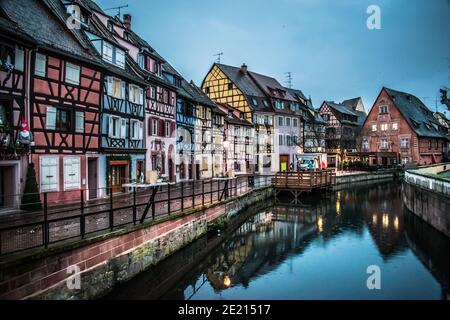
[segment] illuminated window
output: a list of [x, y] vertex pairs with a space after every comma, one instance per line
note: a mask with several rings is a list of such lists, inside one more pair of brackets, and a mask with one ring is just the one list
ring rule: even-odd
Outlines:
[[377, 131], [377, 125], [372, 125], [372, 131], [375, 132]]
[[392, 130], [398, 130], [398, 123], [393, 123], [392, 126]]

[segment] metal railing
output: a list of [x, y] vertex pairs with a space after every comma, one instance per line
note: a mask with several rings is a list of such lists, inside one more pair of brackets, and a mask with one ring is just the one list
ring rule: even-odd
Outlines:
[[[48, 193], [42, 193], [42, 210], [27, 214], [20, 214], [12, 217], [0, 218], [0, 255], [5, 255], [42, 247], [47, 248], [52, 245], [63, 242], [79, 240], [146, 222], [153, 221], [184, 211], [220, 202], [228, 198], [242, 195], [255, 189], [272, 185], [272, 176], [241, 176], [235, 178], [186, 181], [175, 184], [158, 187], [158, 191], [153, 202], [149, 202], [150, 190], [140, 190], [132, 189], [130, 193], [114, 194], [111, 188], [109, 188], [107, 197], [92, 201], [85, 201], [88, 190], [77, 190], [79, 201], [65, 205], [61, 204], [56, 205], [49, 200], [56, 194]], [[144, 212], [151, 206], [151, 214], [145, 216]]]

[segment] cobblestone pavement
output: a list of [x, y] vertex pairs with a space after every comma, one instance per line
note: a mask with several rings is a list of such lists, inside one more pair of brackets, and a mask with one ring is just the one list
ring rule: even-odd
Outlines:
[[[184, 182], [183, 187], [179, 184], [170, 187], [170, 211], [169, 213], [168, 186], [161, 187], [155, 198], [155, 219], [178, 212], [182, 209], [187, 209], [207, 204], [218, 202], [225, 186], [225, 181], [205, 181]], [[14, 215], [0, 218], [0, 254], [5, 254], [44, 245], [44, 215], [42, 211], [31, 213]], [[80, 204], [70, 204], [66, 206], [59, 205], [54, 207], [49, 204], [48, 213], [48, 244], [71, 239], [79, 239], [81, 235], [81, 229], [82, 221]], [[110, 198], [91, 201], [85, 204], [84, 215], [84, 225], [86, 237], [96, 233], [107, 232], [111, 229], [110, 215], [111, 211]], [[125, 225], [133, 224], [133, 193], [113, 195], [112, 212], [113, 228], [117, 229]], [[141, 190], [136, 193], [136, 219], [138, 224], [142, 216], [151, 194], [151, 190]], [[228, 190], [230, 196], [243, 194], [251, 190], [246, 176], [230, 182]], [[255, 179], [255, 187], [265, 186], [271, 179], [260, 177]], [[146, 221], [153, 219], [151, 207], [146, 217]]]

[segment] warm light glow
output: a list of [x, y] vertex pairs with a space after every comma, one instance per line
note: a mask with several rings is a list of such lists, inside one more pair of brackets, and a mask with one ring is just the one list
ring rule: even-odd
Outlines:
[[322, 152], [322, 147], [319, 147], [317, 148], [318, 152]]
[[302, 154], [303, 152], [303, 148], [301, 147], [297, 147], [297, 152], [298, 154]]
[[383, 214], [382, 222], [383, 224], [383, 228], [386, 228], [386, 230], [389, 226], [389, 218], [388, 214]]
[[270, 136], [266, 134], [265, 136], [264, 134], [264, 142], [265, 144], [269, 144], [270, 142]]
[[336, 201], [336, 212], [339, 216], [341, 213], [340, 201], [338, 201], [340, 200]]
[[317, 225], [319, 232], [323, 232], [323, 218], [320, 216], [319, 216], [317, 221]]
[[374, 214], [372, 216], [372, 222], [375, 226], [377, 223], [377, 216], [378, 215]]
[[225, 140], [223, 143], [223, 147], [226, 149], [230, 148], [229, 147], [229, 141]]
[[394, 226], [395, 230], [398, 230], [399, 228], [399, 218], [396, 216], [394, 219]]
[[231, 279], [227, 276], [225, 276], [223, 281], [225, 286], [228, 287], [231, 285]]

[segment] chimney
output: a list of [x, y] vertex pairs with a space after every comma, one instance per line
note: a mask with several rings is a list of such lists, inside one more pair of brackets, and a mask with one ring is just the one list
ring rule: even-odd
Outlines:
[[248, 73], [247, 72], [247, 68], [248, 69], [246, 64], [244, 63], [243, 63], [240, 69], [240, 72], [244, 74]]
[[123, 22], [124, 26], [128, 29], [131, 30], [131, 26], [132, 16], [129, 14], [124, 14], [123, 17]]

